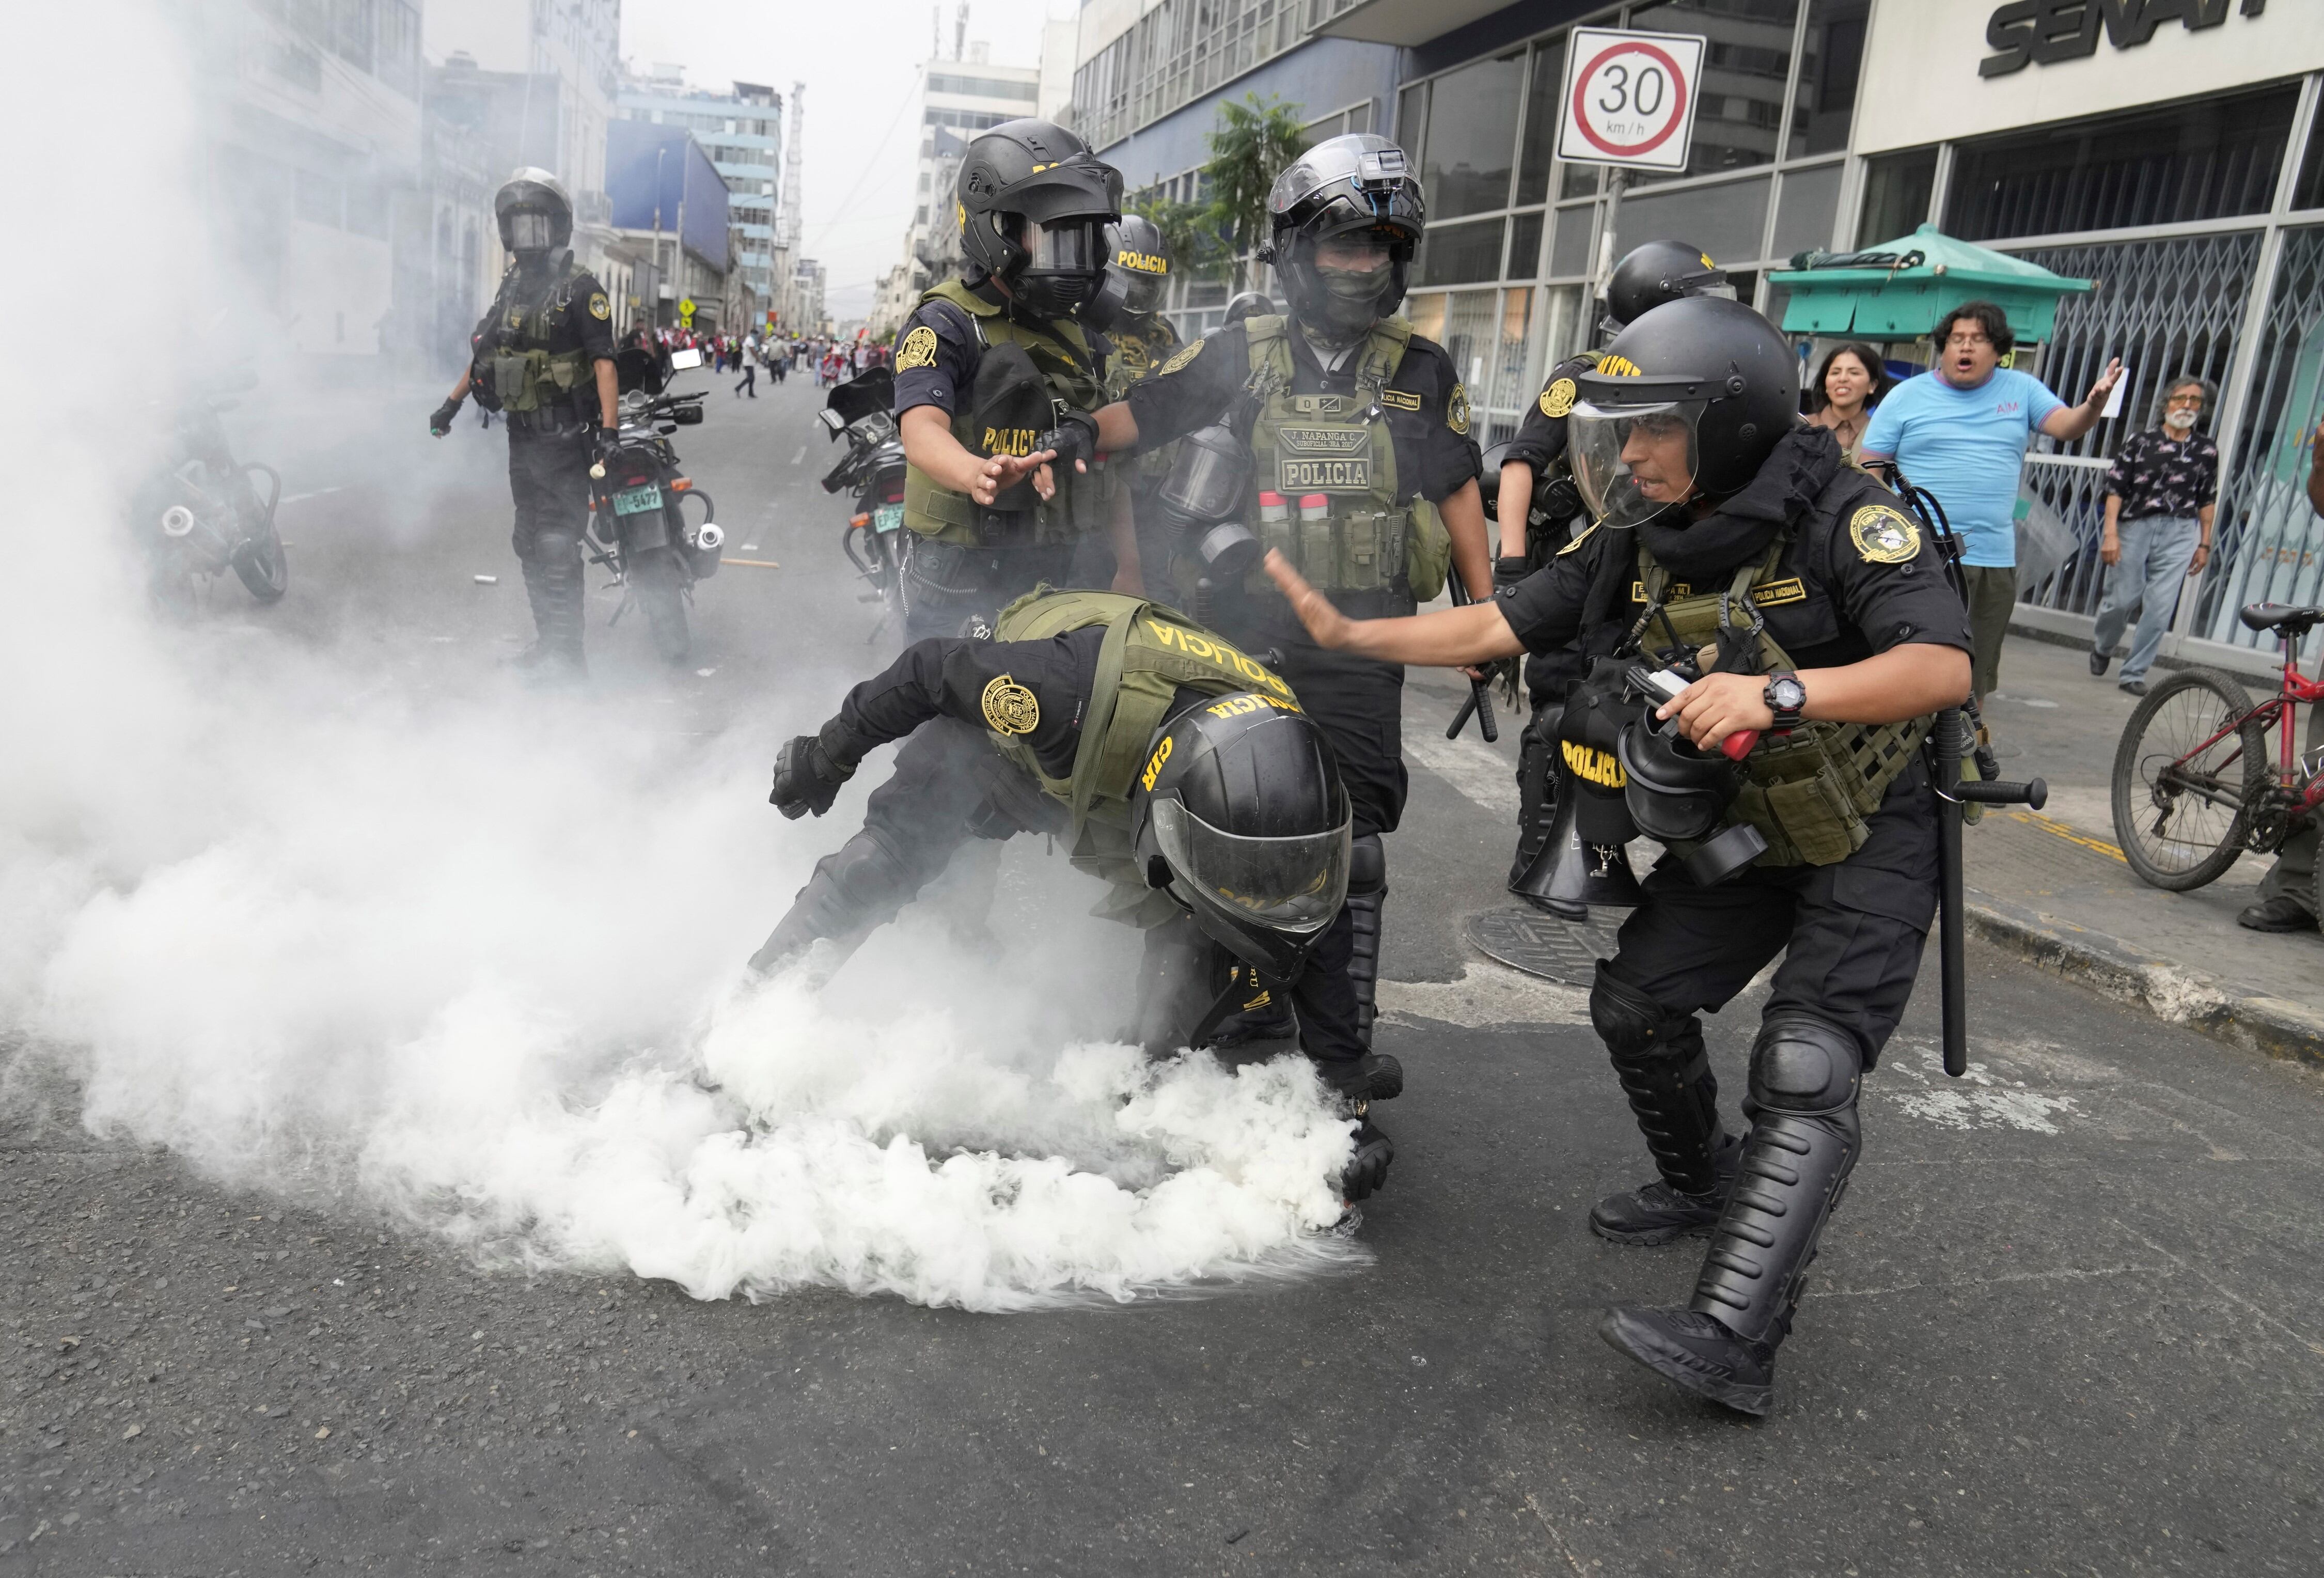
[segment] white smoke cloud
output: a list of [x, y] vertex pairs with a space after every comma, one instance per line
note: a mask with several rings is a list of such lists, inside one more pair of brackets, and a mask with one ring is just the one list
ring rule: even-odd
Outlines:
[[[1202, 1057], [1154, 1066], [1109, 1037], [1127, 1010], [1136, 940], [1083, 919], [1092, 887], [1030, 848], [1013, 850], [1000, 888], [1019, 940], [1000, 956], [963, 948], [926, 912], [884, 931], [818, 995], [796, 982], [745, 985], [738, 964], [861, 806], [861, 786], [827, 820], [785, 825], [763, 803], [770, 744], [827, 714], [841, 681], [812, 674], [744, 729], [704, 741], [614, 698], [533, 697], [487, 673], [430, 687], [392, 654], [425, 640], [414, 632], [299, 637], [294, 622], [252, 611], [230, 580], [190, 627], [156, 623], [118, 526], [143, 452], [117, 354], [58, 355], [46, 372], [44, 452], [82, 485], [70, 520], [15, 515], [7, 532], [13, 603], [0, 624], [0, 1022], [14, 1027], [8, 1084], [37, 1064], [71, 1075], [91, 1130], [165, 1147], [216, 1178], [446, 1234], [487, 1261], [666, 1278], [705, 1298], [825, 1286], [986, 1310], [1186, 1288], [1362, 1263], [1363, 1250], [1330, 1231], [1349, 1134], [1296, 1059], [1231, 1072]], [[122, 123], [89, 128], [61, 78], [32, 72], [4, 113], [19, 146], [42, 145], [32, 127], [71, 124], [123, 147], [80, 149], [93, 169], [126, 169], [158, 148], [198, 149], [186, 61], [144, 5], [102, 0], [11, 23], [23, 60], [63, 59], [102, 37]], [[197, 323], [235, 292], [211, 268], [197, 178], [159, 182], [150, 222], [173, 243], [168, 269], [147, 249], [91, 249], [83, 291], [162, 323]], [[65, 235], [115, 233], [115, 196], [73, 170], [19, 161], [9, 196]], [[275, 407], [309, 413], [286, 439], [343, 454], [377, 440], [322, 413], [350, 407], [272, 363]], [[426, 540], [425, 496], [418, 484], [380, 496], [389, 541]], [[187, 342], [138, 364], [140, 391], [169, 386]], [[0, 267], [23, 301], [40, 272], [20, 252]]]

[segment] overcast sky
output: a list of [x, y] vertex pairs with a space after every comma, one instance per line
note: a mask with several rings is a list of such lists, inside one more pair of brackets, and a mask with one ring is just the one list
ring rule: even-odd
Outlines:
[[[835, 318], [867, 311], [875, 279], [901, 257], [904, 230], [911, 216], [917, 151], [913, 69], [931, 51], [931, 0], [623, 0], [622, 48], [625, 59], [642, 68], [657, 61], [684, 65], [690, 86], [724, 91], [733, 79], [769, 83], [788, 98], [793, 80], [805, 83], [803, 251], [827, 266], [826, 309]], [[970, 0], [968, 38], [987, 41], [995, 63], [1038, 66], [1044, 18], [1075, 14], [1077, 0]], [[944, 51], [952, 50], [954, 0], [942, 5]]]

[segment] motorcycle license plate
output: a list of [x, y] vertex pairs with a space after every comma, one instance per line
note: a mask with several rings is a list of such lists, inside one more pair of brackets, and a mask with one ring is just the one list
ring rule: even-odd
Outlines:
[[903, 508], [901, 504], [883, 504], [875, 507], [873, 513], [873, 525], [876, 531], [883, 533], [898, 530], [902, 522]]
[[657, 484], [627, 490], [614, 494], [613, 503], [616, 514], [638, 514], [659, 510], [663, 503], [662, 492]]

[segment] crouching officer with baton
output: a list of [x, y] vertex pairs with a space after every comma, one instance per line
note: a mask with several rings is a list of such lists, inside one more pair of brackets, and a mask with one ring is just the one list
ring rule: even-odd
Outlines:
[[[1886, 489], [1845, 463], [1830, 433], [1796, 421], [1797, 361], [1767, 322], [1732, 300], [1683, 300], [1647, 311], [1612, 342], [1594, 370], [1576, 375], [1567, 454], [1594, 525], [1505, 599], [1402, 620], [1351, 621], [1277, 558], [1267, 565], [1321, 645], [1406, 664], [1464, 665], [1576, 644], [1594, 660], [1564, 732], [1576, 749], [1611, 752], [1636, 823], [1667, 846], [1595, 981], [1590, 1007], [1660, 1177], [1595, 1206], [1591, 1228], [1614, 1241], [1646, 1245], [1706, 1230], [1711, 1241], [1690, 1303], [1673, 1308], [1616, 1307], [1600, 1329], [1609, 1343], [1678, 1384], [1747, 1414], [1771, 1409], [1775, 1351], [1789, 1331], [1805, 1272], [1860, 1149], [1858, 1088], [1904, 1011], [1941, 893], [1940, 806], [1924, 753], [1934, 720], [1969, 692], [1969, 631], [1937, 547]], [[1745, 1137], [1724, 1131], [1697, 1013], [1723, 1007], [1781, 952], [1751, 1057]]]
[[1286, 991], [1296, 1008], [1302, 1047], [1359, 1125], [1356, 1154], [1340, 1182], [1345, 1199], [1362, 1199], [1382, 1185], [1394, 1150], [1368, 1112], [1402, 1089], [1397, 1060], [1370, 1053], [1360, 1037], [1347, 964], [1355, 933], [1345, 905], [1351, 847], [1351, 805], [1329, 743], [1278, 675], [1167, 606], [1120, 594], [1040, 590], [1002, 610], [991, 640], [960, 637], [918, 641], [884, 672], [856, 687], [816, 734], [794, 738], [779, 754], [770, 801], [788, 817], [825, 813], [870, 749], [901, 738], [892, 776], [870, 796], [863, 827], [819, 865], [751, 964], [765, 974], [801, 963], [830, 965], [912, 899], [970, 839], [1048, 833], [1065, 842], [1074, 864], [1113, 884], [1094, 913], [1147, 928], [1137, 1036], [1153, 1053], [1209, 1043], [1223, 1018], [1258, 995]]

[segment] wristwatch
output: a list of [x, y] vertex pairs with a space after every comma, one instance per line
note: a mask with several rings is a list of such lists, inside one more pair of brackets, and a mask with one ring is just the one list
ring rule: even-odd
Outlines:
[[1773, 715], [1770, 729], [1777, 732], [1795, 729], [1804, 721], [1802, 713], [1806, 699], [1804, 687], [1793, 672], [1778, 672], [1770, 677], [1763, 693], [1763, 700]]

